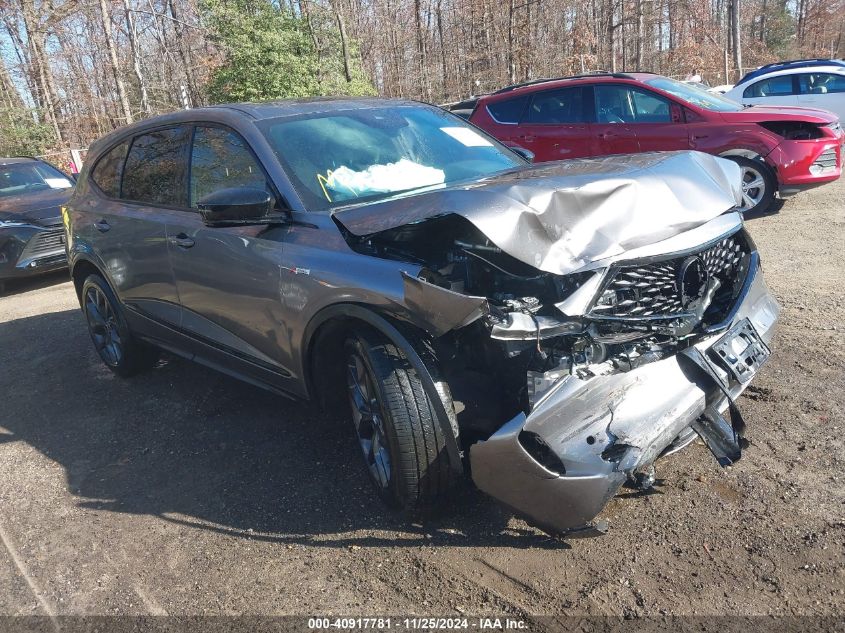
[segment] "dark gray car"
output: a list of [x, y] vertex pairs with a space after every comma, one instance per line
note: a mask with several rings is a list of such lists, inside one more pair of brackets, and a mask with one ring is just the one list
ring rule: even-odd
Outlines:
[[66, 256], [60, 208], [71, 196], [73, 181], [53, 166], [38, 159], [22, 157], [18, 158], [0, 158], [0, 293], [7, 281], [58, 270], [66, 266]]
[[778, 308], [762, 280], [758, 254], [736, 208], [741, 196], [738, 168], [728, 161], [690, 151], [533, 165], [461, 119], [432, 106], [403, 101], [337, 99], [231, 105], [173, 113], [119, 130], [93, 146], [65, 217], [72, 275], [94, 344], [106, 365], [124, 377], [152, 365], [163, 348], [273, 391], [346, 408], [375, 488], [387, 502], [413, 511], [442, 504], [467, 471], [479, 487], [551, 533], [591, 530], [592, 520], [625, 481], [648, 487], [656, 460], [701, 436], [722, 465], [739, 459], [745, 427], [734, 401], [766, 359]]

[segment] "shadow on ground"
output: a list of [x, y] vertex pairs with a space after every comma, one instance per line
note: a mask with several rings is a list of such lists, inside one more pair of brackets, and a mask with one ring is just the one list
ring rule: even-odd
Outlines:
[[0, 297], [11, 296], [45, 288], [69, 281], [69, 274], [67, 270], [60, 270], [53, 272], [38, 276], [18, 279], [11, 279], [0, 281]]
[[776, 198], [772, 202], [768, 209], [764, 212], [752, 212], [744, 213], [743, 216], [745, 220], [755, 220], [776, 215], [781, 211], [785, 203], [785, 199]]
[[129, 380], [119, 379], [101, 365], [90, 343], [81, 314], [75, 309], [1, 323], [0, 333], [0, 391], [5, 398], [0, 424], [5, 430], [0, 443], [24, 441], [65, 468], [68, 489], [85, 508], [160, 517], [164, 520], [242, 538], [330, 547], [411, 545], [436, 542], [455, 546], [562, 547], [538, 532], [507, 529], [508, 515], [481, 494], [468, 489], [459, 494], [450, 516], [435, 518], [415, 526], [402, 514], [390, 512], [377, 500], [366, 477], [352, 435], [343, 421], [329, 421], [312, 407], [273, 395], [187, 361], [167, 359], [152, 371]]

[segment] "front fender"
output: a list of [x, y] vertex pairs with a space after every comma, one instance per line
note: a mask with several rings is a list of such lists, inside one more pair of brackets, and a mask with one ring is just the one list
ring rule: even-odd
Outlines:
[[394, 344], [403, 354], [414, 368], [436, 412], [446, 445], [450, 466], [455, 473], [463, 473], [463, 468], [460, 450], [451, 425], [449, 416], [428, 366], [423, 360], [419, 352], [392, 322], [366, 306], [348, 303], [331, 305], [322, 310], [309, 321], [300, 347], [305, 375], [309, 377], [306, 381], [306, 388], [309, 393], [313, 392], [314, 386], [310, 377], [309, 363], [313, 350], [315, 336], [322, 326], [334, 320], [351, 320], [366, 324], [379, 332]]

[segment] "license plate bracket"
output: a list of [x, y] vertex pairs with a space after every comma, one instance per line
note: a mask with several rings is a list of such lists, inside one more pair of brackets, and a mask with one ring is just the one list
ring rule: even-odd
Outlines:
[[736, 324], [715, 343], [710, 348], [711, 353], [720, 364], [740, 383], [748, 383], [771, 354], [769, 347], [763, 342], [750, 320], [746, 318]]

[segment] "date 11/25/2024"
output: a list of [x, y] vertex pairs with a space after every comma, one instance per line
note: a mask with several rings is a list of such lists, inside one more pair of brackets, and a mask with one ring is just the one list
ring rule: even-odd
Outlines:
[[308, 628], [312, 630], [426, 630], [526, 630], [529, 626], [522, 619], [491, 617], [410, 617], [397, 618], [387, 617], [340, 617], [336, 618], [326, 617], [308, 618]]

